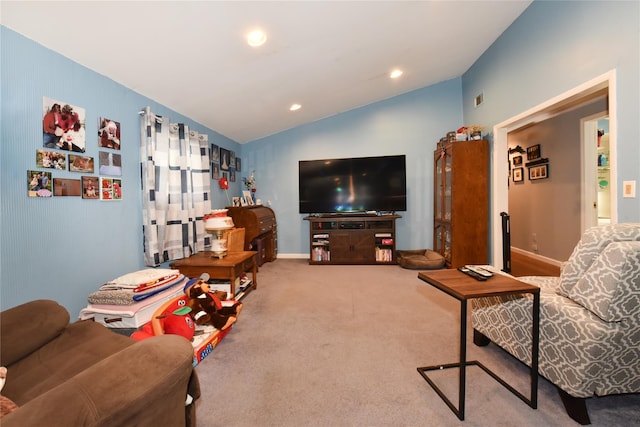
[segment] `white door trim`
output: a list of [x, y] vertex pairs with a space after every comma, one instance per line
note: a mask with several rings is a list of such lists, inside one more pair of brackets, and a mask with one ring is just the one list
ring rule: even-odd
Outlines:
[[513, 130], [535, 121], [541, 121], [558, 113], [558, 106], [564, 105], [573, 100], [577, 101], [581, 98], [600, 90], [607, 89], [609, 102], [610, 148], [610, 166], [611, 178], [610, 182], [611, 196], [611, 223], [617, 222], [617, 185], [616, 154], [617, 125], [616, 72], [615, 68], [603, 74], [570, 90], [500, 123], [496, 124], [493, 128], [494, 141], [492, 155], [491, 193], [492, 197], [490, 218], [491, 228], [491, 265], [501, 268], [503, 264], [502, 245], [502, 225], [501, 212], [508, 212], [508, 185], [509, 171], [506, 153], [508, 149], [508, 133]]

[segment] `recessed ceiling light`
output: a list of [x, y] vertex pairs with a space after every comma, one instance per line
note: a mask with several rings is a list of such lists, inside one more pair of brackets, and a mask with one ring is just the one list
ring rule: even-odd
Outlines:
[[400, 77], [403, 73], [403, 71], [399, 69], [394, 69], [390, 74], [390, 78], [394, 79]]
[[300, 109], [301, 109], [302, 106], [300, 104], [296, 103], [292, 104], [289, 109], [291, 110], [289, 111], [296, 111]]
[[255, 47], [261, 46], [265, 43], [267, 38], [265, 33], [260, 30], [256, 30], [251, 32], [247, 35], [247, 42], [250, 46]]

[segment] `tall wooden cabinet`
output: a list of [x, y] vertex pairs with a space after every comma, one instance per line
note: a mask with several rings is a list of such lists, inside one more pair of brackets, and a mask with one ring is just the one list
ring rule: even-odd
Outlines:
[[472, 140], [468, 141], [457, 141], [440, 144], [434, 152], [434, 250], [445, 257], [447, 267], [455, 268], [468, 264], [486, 264], [488, 260], [489, 187], [489, 145], [487, 140]]

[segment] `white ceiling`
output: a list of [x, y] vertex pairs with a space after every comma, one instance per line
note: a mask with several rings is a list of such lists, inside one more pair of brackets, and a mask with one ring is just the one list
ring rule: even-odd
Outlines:
[[[0, 22], [7, 27], [83, 65], [240, 143], [251, 141], [300, 125], [453, 78], [461, 76], [526, 8], [532, 0], [486, 1], [257, 1], [4, 1], [0, 1]], [[260, 48], [250, 48], [245, 41], [246, 32], [258, 27], [266, 31], [269, 40]], [[404, 75], [398, 80], [390, 80], [387, 75], [395, 66], [404, 69]], [[291, 113], [288, 108], [294, 101], [303, 105], [302, 109]]]

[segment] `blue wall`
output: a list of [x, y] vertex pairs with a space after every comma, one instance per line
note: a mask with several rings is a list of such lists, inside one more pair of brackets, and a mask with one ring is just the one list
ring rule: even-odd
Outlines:
[[407, 210], [397, 222], [397, 247], [401, 249], [432, 248], [433, 184], [433, 154], [437, 141], [449, 131], [462, 126], [461, 81], [457, 78], [380, 102], [302, 126], [243, 145], [242, 149], [243, 161], [256, 171], [257, 195], [265, 204], [270, 200], [278, 221], [278, 253], [285, 255], [309, 255], [309, 225], [298, 212], [298, 160], [402, 154], [407, 155]]
[[[640, 185], [640, 146], [639, 142], [640, 104], [640, 1], [535, 1], [501, 36], [462, 77], [464, 118], [467, 123], [482, 123], [489, 128], [585, 83], [611, 70], [616, 69], [617, 122], [618, 222], [640, 222], [640, 203], [638, 199], [622, 198], [622, 180], [636, 180]], [[473, 98], [482, 91], [485, 103], [478, 108], [473, 107]]]
[[[237, 152], [243, 161], [243, 170], [229, 191], [232, 196], [241, 192], [240, 178], [255, 168], [258, 198], [270, 201], [278, 217], [280, 254], [306, 254], [309, 227], [297, 210], [297, 161], [303, 159], [394, 154], [408, 155], [408, 210], [398, 222], [398, 245], [401, 249], [430, 247], [432, 238], [432, 153], [439, 137], [463, 124], [481, 123], [488, 128], [615, 68], [617, 72], [619, 180], [640, 180], [638, 130], [640, 81], [638, 2], [534, 2], [525, 12], [462, 77], [292, 129], [242, 146], [176, 113], [1, 26], [1, 70], [0, 221], [0, 305], [3, 309], [36, 298], [52, 298], [63, 304], [75, 316], [86, 303], [86, 296], [107, 279], [143, 267], [141, 235], [138, 152], [139, 110], [149, 104], [154, 112], [188, 124], [199, 132], [208, 134], [210, 142]], [[26, 170], [35, 169], [35, 149], [42, 147], [41, 119], [43, 95], [87, 109], [87, 155], [96, 157], [99, 149], [90, 137], [96, 134], [98, 116], [119, 120], [122, 127], [124, 200], [120, 202], [90, 201], [72, 197], [33, 199], [26, 197]], [[619, 199], [619, 221], [640, 221], [639, 199]], [[227, 205], [226, 195], [213, 183], [213, 209]], [[474, 110], [472, 98], [481, 91], [485, 96], [485, 105]], [[78, 179], [81, 174], [60, 171], [53, 176]]]
[[[56, 300], [66, 307], [74, 318], [87, 303], [87, 295], [107, 280], [143, 267], [139, 151], [139, 111], [149, 104], [153, 112], [187, 124], [196, 131], [208, 134], [210, 142], [238, 152], [239, 144], [54, 52], [43, 47], [4, 27], [0, 27], [1, 47], [1, 82], [0, 210], [1, 229], [0, 244], [0, 304], [3, 309], [35, 298], [48, 298]], [[36, 149], [42, 149], [42, 115], [43, 95], [86, 110], [86, 155], [94, 157], [97, 171], [98, 143], [97, 134], [99, 117], [106, 117], [121, 122], [123, 200], [110, 202], [73, 197], [27, 198], [26, 170], [36, 170]], [[214, 208], [227, 205], [225, 196], [214, 181], [212, 194]], [[88, 174], [42, 169], [53, 172], [53, 177], [75, 179]], [[235, 186], [239, 192], [240, 185], [238, 181]]]

